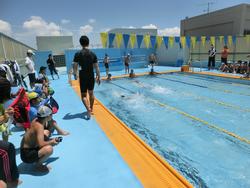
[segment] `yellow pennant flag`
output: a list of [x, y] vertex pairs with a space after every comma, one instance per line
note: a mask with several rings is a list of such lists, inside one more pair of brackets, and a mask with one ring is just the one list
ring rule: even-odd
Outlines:
[[103, 33], [105, 32], [99, 34], [101, 35], [101, 40], [103, 48], [106, 48], [107, 46], [108, 33]]
[[174, 43], [174, 38], [175, 37], [171, 36], [169, 38], [169, 46], [172, 47], [173, 47]]
[[163, 38], [161, 37], [163, 36], [156, 36], [157, 48], [160, 48], [162, 43]]
[[196, 38], [197, 37], [193, 36], [191, 38], [191, 43], [193, 48], [195, 48], [196, 44]]
[[183, 36], [181, 37], [180, 37], [182, 48], [185, 48], [186, 46], [186, 38], [187, 37]]
[[211, 44], [215, 45], [215, 36], [210, 36], [210, 44]]
[[131, 34], [130, 37], [130, 42], [131, 48], [134, 48], [136, 40], [136, 35], [135, 34]]
[[219, 40], [221, 44], [222, 42], [223, 44], [224, 36], [219, 36]]
[[228, 43], [230, 47], [232, 44], [232, 36], [230, 34], [228, 37]]
[[202, 47], [203, 46], [205, 46], [206, 40], [206, 36], [201, 36]]
[[246, 35], [245, 38], [246, 38], [246, 42], [249, 43], [250, 43], [250, 35]]
[[144, 37], [144, 41], [146, 48], [149, 48], [150, 40], [150, 35], [146, 34]]
[[123, 37], [121, 33], [117, 33], [116, 36], [116, 40], [117, 48], [120, 48], [121, 46], [122, 41]]

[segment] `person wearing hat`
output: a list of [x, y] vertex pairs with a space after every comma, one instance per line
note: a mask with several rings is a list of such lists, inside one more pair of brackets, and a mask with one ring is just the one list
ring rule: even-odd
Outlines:
[[35, 55], [33, 51], [29, 49], [27, 52], [27, 57], [25, 59], [25, 64], [28, 70], [28, 75], [30, 83], [30, 86], [32, 90], [34, 86], [36, 81], [35, 71], [35, 67], [33, 66], [35, 66], [34, 62], [32, 58], [33, 55]]
[[59, 76], [57, 71], [55, 67], [55, 62], [53, 58], [52, 54], [49, 54], [47, 61], [47, 64], [51, 74], [53, 80], [54, 80], [53, 73], [54, 72], [57, 76], [59, 80]]
[[31, 127], [25, 133], [21, 142], [20, 153], [21, 158], [24, 163], [35, 163], [36, 165], [37, 170], [44, 172], [45, 172], [49, 171], [49, 167], [43, 164], [53, 152], [53, 147], [51, 146], [54, 146], [58, 144], [57, 138], [54, 138], [49, 140], [45, 140], [44, 137], [49, 137], [49, 132], [44, 128], [47, 124], [52, 118], [52, 109], [47, 106], [40, 106], [37, 112], [37, 118], [33, 121], [31, 123]]
[[46, 83], [44, 84], [49, 83], [49, 80], [46, 74], [46, 71], [47, 67], [41, 66], [39, 70], [39, 74], [36, 82], [41, 83]]
[[131, 61], [129, 52], [126, 57], [124, 59], [125, 71], [125, 75], [126, 73], [129, 74], [129, 66]]
[[[30, 103], [30, 105], [29, 118], [31, 122], [37, 118], [38, 114], [38, 109], [42, 106], [47, 105], [49, 103], [50, 99], [48, 98], [41, 100], [38, 93], [34, 92], [30, 92], [29, 94], [28, 92], [28, 96]], [[49, 122], [48, 120], [48, 126], [47, 124], [46, 128], [49, 132], [49, 134], [56, 130], [59, 135], [65, 135], [63, 136], [69, 135], [69, 132], [66, 131], [61, 129], [58, 125], [56, 121], [52, 118]]]
[[130, 79], [131, 78], [135, 78], [135, 74], [133, 69], [132, 68], [129, 74]]

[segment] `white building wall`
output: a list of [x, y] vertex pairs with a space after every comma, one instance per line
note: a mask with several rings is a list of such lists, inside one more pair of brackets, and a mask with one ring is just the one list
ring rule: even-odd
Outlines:
[[52, 51], [53, 55], [63, 55], [65, 50], [65, 49], [69, 49], [73, 48], [73, 37], [71, 36], [37, 36], [36, 39], [37, 45], [37, 49], [40, 51]]

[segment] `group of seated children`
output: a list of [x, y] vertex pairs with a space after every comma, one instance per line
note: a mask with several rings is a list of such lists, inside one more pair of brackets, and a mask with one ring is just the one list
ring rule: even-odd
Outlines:
[[[39, 73], [35, 86], [32, 91], [25, 93], [25, 89], [21, 87], [16, 94], [11, 94], [11, 83], [4, 75], [0, 77], [0, 132], [2, 132], [2, 140], [0, 140], [0, 183], [10, 186], [13, 184], [17, 185], [21, 182], [19, 179], [19, 174], [16, 163], [15, 157], [15, 148], [13, 144], [7, 141], [10, 134], [10, 125], [13, 124], [20, 129], [22, 128], [25, 132], [21, 142], [20, 152], [21, 160], [25, 163], [30, 163], [35, 164], [35, 169], [39, 171], [48, 171], [49, 167], [43, 164], [53, 152], [53, 146], [57, 145], [62, 139], [62, 137], [51, 138], [53, 131], [56, 130], [58, 135], [68, 135], [68, 132], [61, 129], [53, 118], [53, 114], [56, 113], [59, 107], [56, 101], [52, 96], [54, 94], [54, 90], [49, 85], [49, 81], [45, 72], [45, 67], [41, 67]], [[7, 108], [5, 104], [12, 100], [14, 101]], [[4, 160], [7, 158], [12, 160]]]
[[246, 61], [242, 62], [244, 61], [238, 60], [237, 62], [233, 63], [222, 63], [219, 69], [220, 70], [223, 72], [226, 72], [236, 74], [242, 74], [248, 76], [249, 76], [249, 74], [250, 64]]

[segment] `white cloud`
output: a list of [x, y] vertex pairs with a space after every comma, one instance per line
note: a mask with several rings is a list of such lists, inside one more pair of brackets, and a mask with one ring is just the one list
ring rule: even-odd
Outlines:
[[153, 24], [149, 24], [149, 25], [142, 26], [143, 29], [157, 29], [157, 26]]
[[131, 29], [135, 29], [137, 27], [131, 26], [122, 26], [122, 28]]
[[159, 29], [158, 32], [159, 35], [168, 36], [179, 36], [180, 34], [180, 28], [178, 27], [175, 27], [171, 28]]
[[4, 33], [5, 34], [10, 36], [12, 33], [11, 25], [7, 22], [2, 20], [0, 20], [0, 32]]
[[66, 24], [70, 23], [70, 20], [66, 19], [62, 19], [61, 22], [61, 24]]
[[60, 26], [56, 24], [53, 22], [48, 23], [40, 17], [38, 16], [31, 16], [31, 18], [23, 23], [23, 28], [28, 30], [28, 31], [33, 33], [37, 35], [54, 36], [60, 36]]
[[89, 34], [89, 33], [93, 32], [93, 27], [90, 25], [84, 25], [86, 26], [81, 26], [80, 29], [80, 34], [83, 35]]
[[92, 24], [96, 22], [96, 20], [92, 18], [87, 21], [91, 24]]

